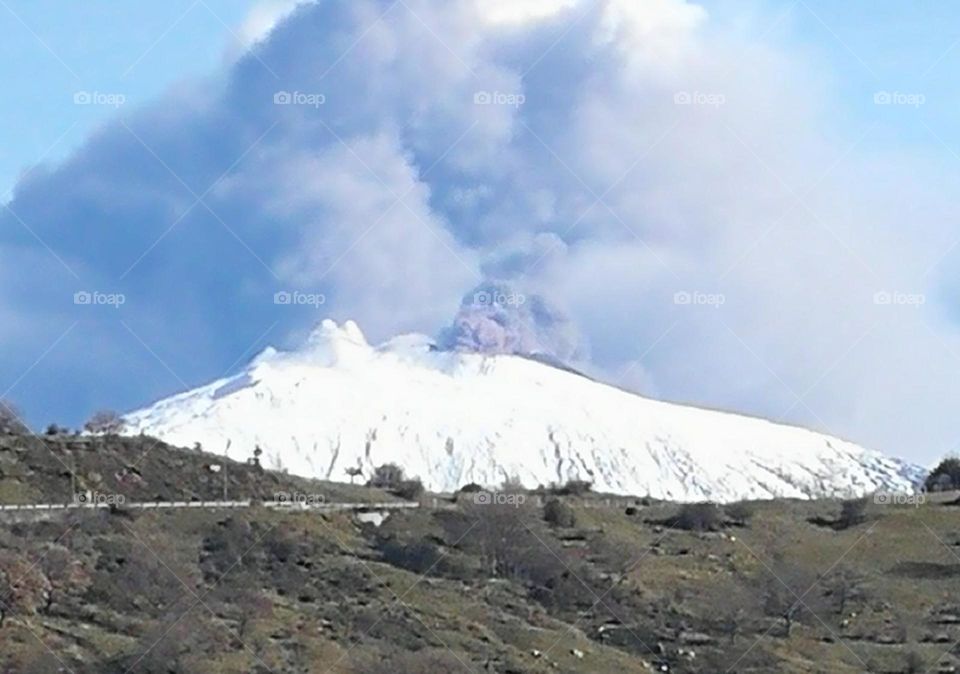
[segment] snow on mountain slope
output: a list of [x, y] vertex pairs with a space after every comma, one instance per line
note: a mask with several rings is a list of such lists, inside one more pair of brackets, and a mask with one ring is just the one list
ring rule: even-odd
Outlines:
[[347, 468], [361, 467], [368, 476], [374, 466], [394, 461], [435, 491], [452, 491], [472, 481], [492, 488], [512, 477], [531, 487], [574, 479], [591, 480], [598, 491], [673, 499], [731, 501], [745, 498], [847, 496], [881, 490], [910, 491], [922, 470], [830, 436], [753, 418], [650, 400], [550, 365], [522, 357], [435, 350], [426, 336], [404, 335], [377, 347], [369, 346], [355, 323], [324, 321], [301, 350], [283, 353], [267, 348], [240, 374], [170, 398], [127, 416], [129, 434], [144, 432], [185, 447], [200, 442], [205, 449], [244, 461], [260, 446], [265, 466], [305, 476], [345, 481]]

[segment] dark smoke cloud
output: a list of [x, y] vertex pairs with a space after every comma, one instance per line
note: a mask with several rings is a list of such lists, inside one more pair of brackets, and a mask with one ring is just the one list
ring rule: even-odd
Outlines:
[[486, 354], [512, 354], [530, 356], [542, 356], [568, 364], [583, 359], [585, 349], [580, 336], [569, 318], [539, 294], [524, 294], [510, 283], [501, 281], [486, 281], [465, 295], [453, 323], [441, 333], [437, 343], [441, 348], [464, 350]]

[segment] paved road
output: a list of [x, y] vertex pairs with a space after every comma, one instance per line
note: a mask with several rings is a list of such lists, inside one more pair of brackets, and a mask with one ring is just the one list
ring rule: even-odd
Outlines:
[[301, 511], [384, 511], [420, 508], [420, 503], [412, 502], [360, 503], [340, 502], [323, 503], [294, 501], [254, 501], [250, 500], [230, 501], [191, 501], [111, 502], [94, 500], [89, 502], [0, 505], [0, 512], [55, 511], [109, 509], [113, 507], [120, 509], [135, 510], [170, 509], [229, 509], [259, 507], [278, 510]]

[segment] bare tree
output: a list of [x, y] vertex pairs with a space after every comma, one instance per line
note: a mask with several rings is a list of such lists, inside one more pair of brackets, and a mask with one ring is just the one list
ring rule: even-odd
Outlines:
[[235, 603], [239, 611], [237, 623], [237, 631], [240, 639], [246, 639], [252, 627], [259, 621], [273, 617], [273, 604], [267, 595], [262, 592], [248, 588], [239, 590], [236, 595]]
[[0, 556], [0, 627], [2, 627], [8, 618], [18, 615], [33, 615], [47, 603], [51, 588], [49, 581], [37, 566], [25, 557], [11, 551], [1, 551]]
[[759, 583], [763, 590], [764, 609], [768, 616], [781, 620], [783, 624], [783, 637], [790, 637], [793, 625], [804, 618], [818, 616], [824, 607], [822, 590], [819, 586], [819, 578], [816, 573], [787, 560], [782, 556], [777, 556], [769, 567], [761, 570], [762, 577]]
[[15, 601], [15, 589], [12, 580], [7, 573], [0, 572], [0, 629], [3, 628], [8, 618], [15, 614], [16, 610]]
[[480, 498], [486, 494], [480, 493], [474, 501], [465, 504], [463, 512], [448, 517], [444, 524], [449, 542], [477, 556], [485, 573], [493, 577], [541, 579], [554, 573], [558, 564], [557, 553], [546, 545], [548, 538], [544, 532], [536, 533], [539, 512], [521, 496], [500, 501], [494, 498]]
[[22, 416], [16, 406], [9, 401], [0, 399], [0, 434], [5, 435], [11, 435], [28, 433], [29, 430], [22, 420]]
[[860, 575], [848, 568], [838, 568], [823, 578], [821, 584], [825, 591], [825, 597], [837, 615], [841, 616], [845, 614], [850, 604], [862, 602], [865, 598], [866, 592], [863, 586], [864, 578]]
[[[140, 674], [186, 674], [197, 670], [188, 660], [189, 654], [201, 650], [199, 645], [209, 646], [212, 631], [207, 628], [198, 611], [180, 611], [163, 618], [148, 629], [129, 652], [117, 658], [110, 671], [128, 671]], [[229, 634], [221, 628], [218, 633], [222, 639]]]
[[751, 582], [727, 584], [722, 583], [712, 586], [698, 595], [706, 604], [717, 607], [710, 619], [715, 631], [728, 639], [729, 644], [733, 645], [737, 639], [748, 633], [754, 626], [757, 616], [762, 615], [762, 599]]
[[84, 426], [85, 431], [93, 434], [106, 435], [119, 434], [123, 429], [125, 424], [120, 415], [111, 410], [101, 410], [94, 413]]
[[746, 619], [746, 613], [742, 607], [729, 607], [721, 612], [718, 622], [718, 628], [721, 633], [727, 636], [730, 645], [733, 645], [738, 637], [742, 634], [744, 623]]

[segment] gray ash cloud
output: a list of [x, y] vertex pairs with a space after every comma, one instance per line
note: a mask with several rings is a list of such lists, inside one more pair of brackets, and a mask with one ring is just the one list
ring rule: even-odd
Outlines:
[[529, 356], [543, 356], [565, 363], [571, 363], [583, 357], [584, 348], [581, 337], [566, 315], [540, 295], [525, 293], [509, 283], [500, 281], [487, 281], [479, 285], [464, 296], [460, 308], [451, 325], [442, 331], [438, 338], [438, 346], [443, 349], [463, 350], [486, 354], [511, 354]]

